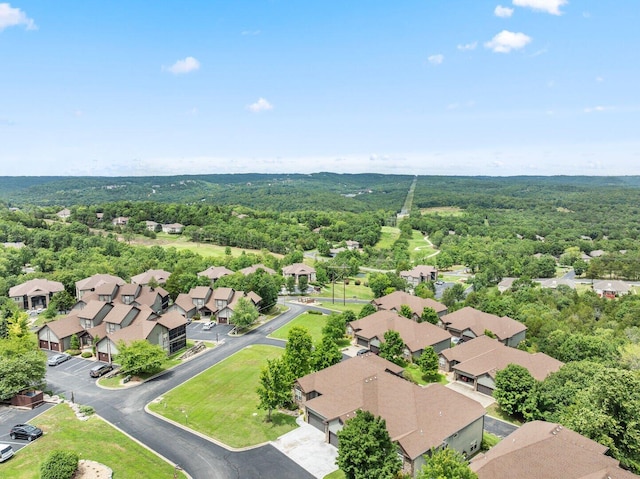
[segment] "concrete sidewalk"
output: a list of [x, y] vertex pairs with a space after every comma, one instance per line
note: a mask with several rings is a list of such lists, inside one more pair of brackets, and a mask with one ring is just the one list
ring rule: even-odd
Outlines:
[[337, 449], [333, 446], [325, 442], [325, 434], [313, 426], [305, 422], [302, 416], [299, 416], [296, 421], [299, 426], [299, 428], [284, 435], [272, 442], [273, 446], [282, 452], [299, 465], [317, 478], [321, 479], [337, 469], [336, 461], [337, 453]]

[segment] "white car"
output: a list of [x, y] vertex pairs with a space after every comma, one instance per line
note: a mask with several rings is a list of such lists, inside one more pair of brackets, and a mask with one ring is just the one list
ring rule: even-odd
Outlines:
[[208, 330], [212, 329], [215, 325], [215, 322], [207, 322], [209, 323], [205, 323], [203, 327], [203, 330]]

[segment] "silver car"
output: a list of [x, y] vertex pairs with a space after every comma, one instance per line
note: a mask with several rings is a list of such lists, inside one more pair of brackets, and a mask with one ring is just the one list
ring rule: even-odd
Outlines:
[[50, 366], [55, 366], [60, 364], [70, 359], [71, 357], [70, 355], [65, 353], [60, 353], [62, 354], [57, 354], [53, 356], [48, 359], [47, 364]]

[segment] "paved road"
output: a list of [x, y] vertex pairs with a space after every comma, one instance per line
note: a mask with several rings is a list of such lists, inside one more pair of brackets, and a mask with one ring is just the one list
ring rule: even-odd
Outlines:
[[[75, 358], [48, 371], [47, 380], [49, 388], [70, 398], [72, 392], [77, 403], [93, 406], [98, 414], [136, 439], [181, 467], [195, 479], [204, 478], [222, 479], [233, 478], [283, 479], [312, 478], [311, 475], [271, 445], [243, 452], [231, 452], [196, 434], [173, 425], [145, 412], [143, 407], [154, 399], [232, 354], [251, 344], [262, 343], [283, 346], [282, 342], [264, 338], [269, 331], [276, 329], [292, 319], [303, 311], [305, 307], [291, 303], [288, 311], [269, 323], [241, 337], [225, 337], [225, 344], [206, 352], [154, 379], [132, 389], [106, 390], [98, 388], [88, 374], [91, 363]], [[190, 325], [190, 329], [197, 327]]]

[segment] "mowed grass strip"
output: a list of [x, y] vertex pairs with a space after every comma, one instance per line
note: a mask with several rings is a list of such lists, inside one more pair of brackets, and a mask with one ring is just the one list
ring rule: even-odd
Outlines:
[[400, 235], [400, 229], [395, 227], [383, 226], [381, 228], [381, 236], [379, 241], [375, 246], [375, 248], [382, 249], [390, 249], [395, 241]]
[[211, 437], [231, 447], [238, 448], [256, 445], [270, 441], [296, 428], [295, 417], [273, 411], [272, 422], [266, 422], [267, 412], [258, 408], [259, 400], [256, 391], [259, 381], [260, 372], [267, 359], [273, 359], [283, 355], [284, 349], [260, 344], [245, 348], [166, 394], [158, 401], [149, 406], [151, 410], [174, 421]]
[[[68, 405], [61, 404], [52, 408], [33, 420], [32, 424], [36, 425], [44, 431], [45, 435], [18, 452], [12, 459], [0, 465], [0, 478], [40, 479], [40, 465], [52, 450], [75, 451], [81, 459], [93, 460], [106, 465], [112, 469], [116, 478], [155, 479], [161, 477], [174, 477], [174, 468], [159, 457], [97, 417], [91, 417], [86, 421], [79, 421]], [[179, 477], [185, 477], [181, 472]]]
[[292, 327], [299, 326], [306, 328], [309, 332], [313, 339], [314, 343], [319, 342], [322, 338], [322, 329], [326, 324], [328, 315], [320, 314], [303, 313], [285, 325], [281, 327], [271, 334], [271, 336], [277, 339], [287, 340], [288, 334]]

